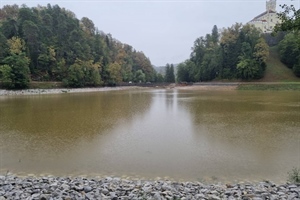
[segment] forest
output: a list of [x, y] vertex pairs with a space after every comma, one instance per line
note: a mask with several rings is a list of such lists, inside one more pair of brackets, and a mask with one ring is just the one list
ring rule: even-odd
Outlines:
[[235, 79], [250, 80], [262, 78], [266, 67], [266, 62], [269, 52], [269, 48], [260, 31], [253, 26], [236, 23], [235, 25], [224, 29], [220, 32], [215, 24], [212, 30], [212, 34], [208, 34], [204, 37], [200, 37], [195, 40], [190, 59], [178, 65], [177, 77], [178, 81], [192, 82], [207, 81], [218, 79]]
[[106, 34], [98, 29], [90, 19], [84, 16], [81, 20], [77, 19], [74, 13], [57, 5], [51, 6], [49, 3], [46, 7], [40, 6], [30, 8], [25, 5], [5, 5], [0, 10], [0, 82], [7, 88], [27, 88], [30, 81], [62, 81], [65, 86], [74, 87], [113, 85], [123, 82], [149, 82], [156, 81], [156, 73], [149, 59], [140, 51], [136, 51], [132, 46], [123, 43], [113, 38], [111, 34]]
[[174, 67], [173, 63], [165, 65], [165, 74], [157, 73], [151, 63], [150, 59], [145, 56], [143, 52], [137, 51], [131, 46], [114, 39], [111, 34], [107, 34], [99, 30], [89, 18], [85, 17], [79, 20], [72, 11], [67, 10], [56, 5], [52, 6], [49, 3], [46, 7], [40, 6], [30, 8], [25, 5], [7, 5], [0, 9], [0, 86], [10, 89], [17, 89], [28, 88], [30, 81], [61, 81], [66, 87], [113, 86], [123, 83], [129, 83], [164, 82], [168, 83], [181, 82], [196, 82], [216, 80], [244, 80], [248, 81], [260, 79], [265, 75], [266, 63], [269, 53], [269, 45], [278, 45], [281, 61], [294, 72], [296, 76], [300, 77], [300, 58], [299, 13], [294, 7], [283, 5], [284, 12], [277, 14], [283, 23], [276, 26], [275, 33], [281, 35], [277, 38], [264, 33], [249, 24], [244, 25], [237, 23], [227, 28], [218, 29], [215, 24], [210, 34], [197, 38], [194, 42], [190, 58]]

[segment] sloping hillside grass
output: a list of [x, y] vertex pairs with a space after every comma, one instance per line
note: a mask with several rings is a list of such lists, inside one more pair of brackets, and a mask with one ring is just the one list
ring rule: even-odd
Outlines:
[[275, 47], [270, 47], [270, 53], [269, 57], [267, 61], [267, 66], [266, 70], [265, 75], [262, 79], [259, 80], [259, 82], [300, 82], [300, 78], [296, 77], [293, 72], [292, 69], [289, 68], [280, 61], [280, 58], [277, 46], [273, 46]]

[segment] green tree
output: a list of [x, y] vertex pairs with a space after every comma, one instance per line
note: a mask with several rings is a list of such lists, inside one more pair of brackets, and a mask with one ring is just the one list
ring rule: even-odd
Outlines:
[[73, 65], [72, 64], [68, 70], [68, 74], [66, 79], [64, 80], [65, 84], [71, 87], [76, 87], [93, 86], [97, 86], [101, 84], [101, 79], [99, 71], [100, 65], [99, 63], [93, 63], [93, 61], [92, 60], [88, 61], [84, 61], [77, 59]]
[[72, 64], [68, 70], [68, 74], [67, 79], [64, 80], [65, 84], [71, 87], [81, 87], [85, 86], [85, 79], [84, 68], [78, 63], [74, 63], [73, 66]]
[[87, 35], [88, 36], [93, 36], [95, 33], [95, 26], [93, 22], [93, 21], [86, 17], [84, 17], [80, 20], [80, 24], [83, 30]]
[[282, 62], [286, 64], [290, 69], [291, 67], [293, 71], [296, 76], [300, 77], [300, 55], [299, 57], [300, 53], [299, 38], [300, 33], [298, 32], [293, 32], [295, 33], [290, 33], [286, 35], [284, 39], [278, 44], [280, 56]]
[[284, 40], [280, 42], [279, 46], [282, 63], [283, 61], [288, 67], [292, 68], [295, 75], [299, 77], [300, 77], [300, 58], [299, 54], [300, 50], [300, 39], [299, 35], [300, 27], [300, 9], [297, 10], [294, 6], [294, 5], [289, 6], [285, 4], [281, 6], [284, 10], [284, 11], [279, 13], [278, 15], [281, 21], [281, 23], [275, 26], [275, 32], [284, 31], [286, 31], [293, 32], [285, 36]]
[[7, 40], [4, 35], [0, 32], [0, 65], [2, 61], [8, 54], [9, 46], [8, 48]]
[[157, 72], [156, 78], [156, 82], [160, 83], [164, 82], [164, 78], [162, 74], [158, 73]]
[[11, 84], [9, 84], [9, 87], [13, 89], [20, 89], [27, 88], [29, 87], [30, 77], [30, 72], [29, 67], [30, 59], [26, 57], [24, 52], [23, 52], [25, 44], [25, 43], [22, 39], [15, 37], [11, 38], [13, 39], [8, 40], [9, 48], [10, 55], [6, 57], [3, 61], [3, 63], [7, 64], [11, 69], [9, 78], [6, 78], [11, 80]]
[[298, 59], [299, 54], [300, 56], [300, 51], [299, 47], [297, 43], [299, 36], [299, 34], [295, 33], [290, 33], [285, 36], [285, 37], [279, 44], [279, 49], [281, 61], [285, 64], [290, 68], [293, 68], [294, 64], [297, 63]]
[[189, 75], [186, 64], [184, 63], [180, 63], [177, 67], [178, 71], [177, 72], [177, 81], [180, 82], [188, 82], [189, 80]]
[[219, 35], [218, 29], [216, 25], [214, 25], [212, 30], [211, 39], [214, 45], [216, 45], [218, 43], [220, 34]]
[[238, 77], [243, 78], [241, 79], [249, 80], [258, 78], [260, 70], [259, 64], [253, 60], [253, 59], [241, 56], [240, 59], [239, 63], [237, 65]]
[[4, 21], [6, 19], [12, 19], [16, 20], [18, 18], [19, 8], [17, 4], [13, 4], [15, 5], [4, 5], [2, 9], [0, 9], [0, 21]]
[[1, 65], [0, 68], [0, 81], [1, 85], [5, 88], [11, 88], [12, 86], [12, 76], [11, 78], [12, 71], [11, 67], [8, 65]]
[[297, 10], [293, 5], [288, 6], [288, 5], [285, 4], [281, 6], [284, 11], [279, 13], [278, 14], [281, 23], [276, 25], [274, 30], [276, 31], [274, 32], [283, 31], [299, 31], [300, 29], [300, 9]]
[[173, 64], [169, 65], [171, 64], [167, 64], [166, 67], [165, 78], [165, 82], [170, 83], [174, 83], [175, 81], [174, 68]]
[[144, 83], [146, 79], [145, 75], [142, 70], [137, 70], [135, 73], [134, 80], [135, 82], [140, 83]]
[[117, 63], [112, 63], [108, 66], [108, 70], [110, 77], [110, 79], [109, 84], [114, 85], [115, 85], [121, 82], [122, 81], [121, 66]]
[[7, 65], [11, 67], [11, 73], [10, 78], [12, 82], [10, 85], [10, 88], [15, 89], [22, 89], [27, 88], [29, 87], [30, 77], [29, 62], [31, 61], [24, 55], [26, 54], [22, 53], [20, 54], [12, 54], [12, 55], [5, 58], [4, 61]]
[[37, 65], [39, 49], [39, 31], [38, 26], [31, 21], [27, 20], [25, 20], [22, 25], [23, 37], [26, 43], [28, 48], [29, 48], [30, 56], [32, 64], [31, 63], [31, 68], [33, 68]]

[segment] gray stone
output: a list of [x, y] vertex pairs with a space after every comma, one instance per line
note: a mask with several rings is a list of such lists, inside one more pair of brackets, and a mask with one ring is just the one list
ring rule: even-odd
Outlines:
[[289, 189], [293, 188], [297, 188], [297, 186], [293, 184], [294, 185], [289, 185], [288, 187]]
[[84, 188], [81, 186], [75, 186], [73, 189], [77, 191], [83, 191]]
[[162, 199], [160, 194], [158, 193], [160, 192], [155, 192], [153, 197], [154, 199], [155, 200], [161, 200]]
[[48, 200], [50, 198], [46, 195], [41, 195], [40, 198], [40, 200]]
[[214, 200], [221, 200], [221, 198], [215, 195], [209, 195], [209, 199]]
[[104, 189], [102, 189], [101, 193], [105, 195], [109, 193], [109, 189], [108, 191], [105, 187]]
[[31, 197], [33, 198], [36, 198], [40, 196], [40, 194], [34, 193], [34, 195], [33, 193]]
[[280, 192], [276, 193], [280, 196], [282, 196], [286, 194], [283, 192]]
[[116, 197], [116, 193], [115, 192], [111, 192], [110, 191], [109, 196], [112, 198]]
[[64, 183], [64, 185], [63, 183], [60, 187], [64, 190], [69, 190], [70, 188], [70, 186]]
[[145, 185], [142, 189], [144, 192], [149, 193], [153, 190], [152, 189], [151, 187], [145, 187]]
[[87, 193], [91, 192], [93, 190], [92, 187], [88, 186], [84, 186], [84, 192]]

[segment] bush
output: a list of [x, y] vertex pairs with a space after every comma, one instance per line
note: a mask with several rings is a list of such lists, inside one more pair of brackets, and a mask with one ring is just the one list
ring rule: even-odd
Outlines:
[[294, 168], [289, 172], [288, 173], [288, 181], [295, 184], [300, 184], [300, 168], [298, 169], [299, 168]]
[[5, 58], [3, 61], [5, 63], [11, 68], [9, 78], [11, 82], [11, 84], [9, 84], [9, 88], [12, 89], [24, 89], [29, 87], [30, 77], [29, 62], [31, 61], [25, 56], [26, 55], [22, 53], [20, 54], [14, 54], [10, 56]]

